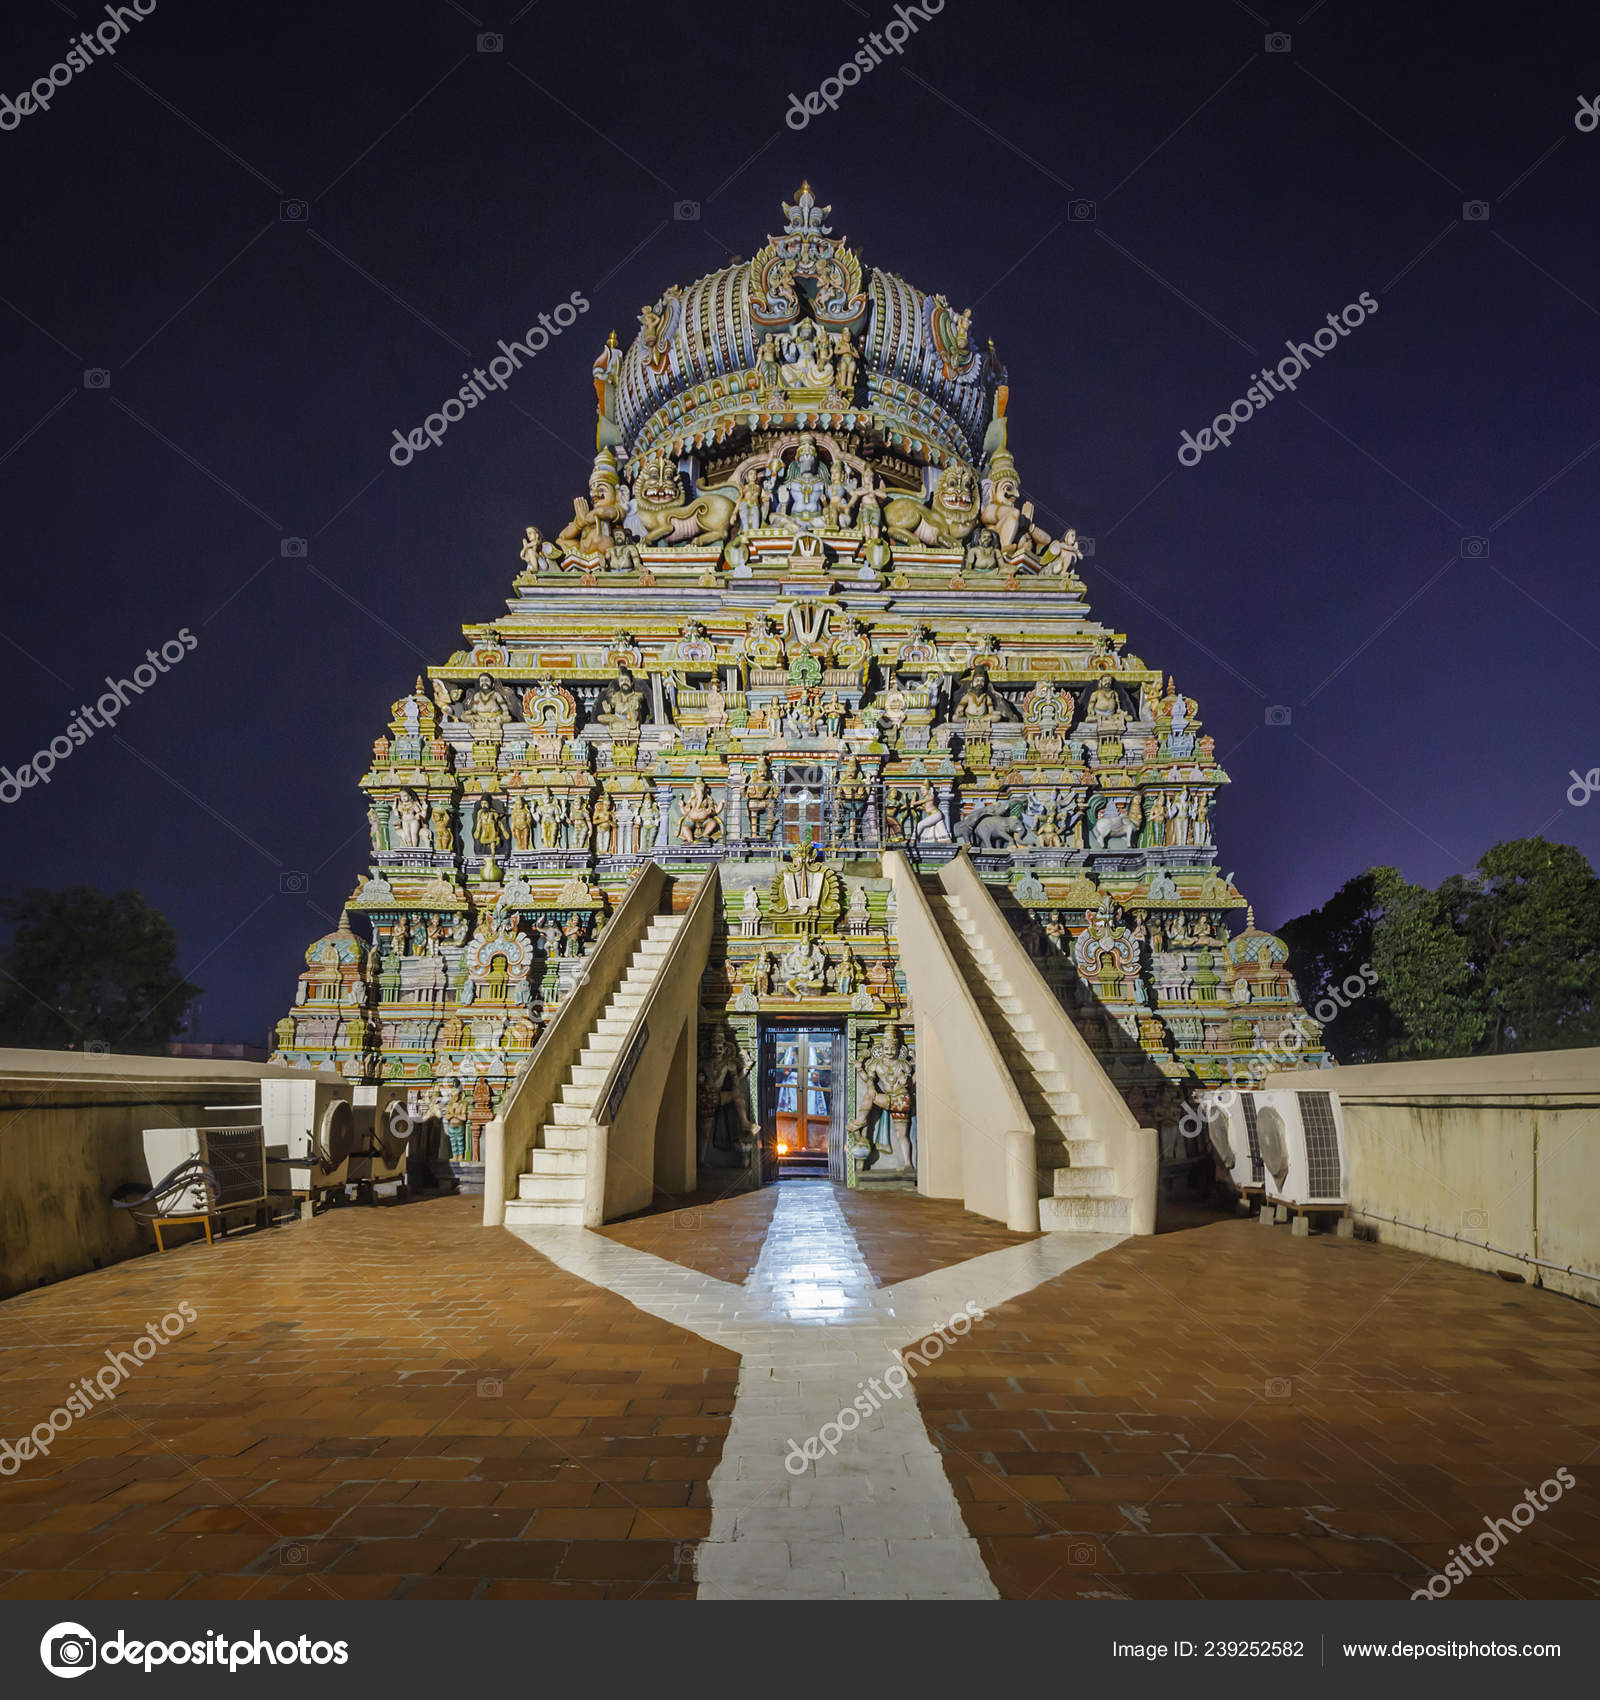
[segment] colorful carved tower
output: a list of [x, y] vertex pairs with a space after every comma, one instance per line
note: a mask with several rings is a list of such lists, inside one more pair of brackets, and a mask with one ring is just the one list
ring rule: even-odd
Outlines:
[[373, 856], [337, 932], [311, 946], [294, 1009], [277, 1025], [276, 1060], [411, 1086], [417, 1109], [440, 1115], [466, 1156], [642, 863], [721, 879], [723, 919], [700, 990], [702, 1161], [749, 1167], [757, 1122], [805, 1149], [818, 1121], [851, 1150], [844, 1178], [907, 1163], [915, 1061], [900, 1027], [909, 1014], [884, 853], [896, 847], [927, 870], [965, 850], [1134, 1113], [1169, 1143], [1192, 1090], [1325, 1055], [1288, 971], [1287, 954], [1218, 869], [1212, 815], [1223, 774], [1194, 702], [1090, 615], [1074, 530], [1053, 539], [1024, 498], [1008, 438], [1006, 370], [972, 339], [970, 315], [859, 259], [805, 186], [756, 257], [664, 293], [625, 350], [611, 337], [596, 360], [597, 452], [587, 494], [554, 538], [528, 526], [513, 601], [395, 704], [365, 778]]

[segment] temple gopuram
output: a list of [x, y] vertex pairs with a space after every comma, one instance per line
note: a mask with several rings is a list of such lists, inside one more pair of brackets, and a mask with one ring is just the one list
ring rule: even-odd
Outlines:
[[[468, 1162], [643, 868], [721, 889], [699, 988], [692, 1067], [700, 1165], [770, 1179], [773, 1160], [821, 1155], [847, 1185], [917, 1171], [919, 1076], [930, 1033], [902, 960], [902, 903], [885, 867], [898, 852], [925, 882], [954, 860], [969, 864], [1117, 1093], [1173, 1156], [1179, 1118], [1197, 1089], [1326, 1059], [1277, 937], [1262, 931], [1219, 863], [1213, 828], [1223, 773], [1195, 701], [1090, 614], [1077, 533], [1049, 534], [1024, 496], [1008, 433], [1006, 368], [943, 297], [864, 264], [805, 185], [756, 257], [664, 292], [625, 346], [612, 334], [596, 359], [597, 449], [587, 489], [564, 526], [526, 529], [512, 599], [395, 703], [363, 779], [372, 856], [335, 931], [310, 946], [292, 1010], [276, 1025], [274, 1060], [404, 1089], [415, 1113], [441, 1118], [455, 1154]], [[1002, 984], [975, 1004], [999, 1024], [1009, 999]]]

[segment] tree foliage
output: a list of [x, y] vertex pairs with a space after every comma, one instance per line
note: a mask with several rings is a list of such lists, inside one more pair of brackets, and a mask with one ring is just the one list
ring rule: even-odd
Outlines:
[[1381, 990], [1375, 988], [1362, 996], [1335, 998], [1348, 981], [1363, 979], [1362, 969], [1373, 962], [1373, 930], [1383, 912], [1375, 894], [1371, 872], [1351, 878], [1322, 907], [1286, 923], [1279, 931], [1290, 951], [1296, 982], [1308, 1010], [1327, 1000], [1346, 1005], [1330, 1021], [1321, 1023], [1324, 1042], [1337, 1061], [1346, 1064], [1386, 1060], [1403, 1031]]
[[1471, 1055], [1484, 1031], [1485, 1022], [1465, 940], [1454, 930], [1439, 894], [1409, 883], [1391, 866], [1371, 869], [1374, 893], [1383, 913], [1373, 933], [1373, 962], [1383, 994], [1398, 1017], [1401, 1030], [1391, 1051], [1399, 1059]]
[[1447, 878], [1438, 895], [1454, 929], [1465, 942], [1486, 1030], [1482, 1049], [1491, 1053], [1600, 1044], [1600, 882], [1582, 854], [1573, 847], [1535, 838], [1499, 844], [1482, 856], [1473, 875]]
[[109, 894], [92, 887], [78, 886], [59, 890], [33, 889], [0, 899], [0, 919], [12, 929], [0, 976], [0, 1046], [59, 1050], [101, 1044], [114, 1051], [158, 1053], [183, 1030], [186, 1012], [201, 990], [176, 970], [177, 937], [169, 921], [133, 890]]
[[1337, 1061], [1350, 1062], [1455, 1056], [1600, 1044], [1600, 880], [1578, 850], [1537, 837], [1498, 844], [1483, 855], [1472, 873], [1447, 877], [1435, 892], [1408, 882], [1392, 867], [1376, 867], [1348, 882], [1324, 905], [1281, 928], [1308, 1006], [1370, 961], [1378, 976], [1376, 987], [1328, 1024], [1324, 1036]]

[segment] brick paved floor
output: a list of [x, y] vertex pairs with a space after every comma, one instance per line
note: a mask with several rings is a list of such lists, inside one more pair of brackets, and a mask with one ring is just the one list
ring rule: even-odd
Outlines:
[[1012, 1232], [998, 1223], [972, 1213], [951, 1201], [929, 1199], [915, 1193], [862, 1189], [854, 1191], [840, 1187], [836, 1196], [871, 1272], [880, 1285], [892, 1285], [1037, 1236]]
[[[52, 1447], [0, 1483], [0, 1597], [691, 1597], [694, 1545], [708, 1534], [706, 1482], [721, 1457], [739, 1364], [735, 1356], [557, 1268], [512, 1236], [477, 1226], [481, 1199], [447, 1198], [400, 1208], [335, 1212], [304, 1225], [138, 1260], [0, 1304], [0, 1437], [15, 1439], [150, 1322], [188, 1302], [199, 1318]], [[1566, 1465], [1579, 1482], [1458, 1594], [1600, 1597], [1600, 1310], [1391, 1249], [1221, 1221], [1122, 1245], [1004, 1305], [916, 1377], [916, 1398], [995, 1583], [1003, 1596], [1402, 1597], [1530, 1488]], [[927, 1199], [837, 1193], [876, 1280], [896, 1282], [1023, 1239]], [[606, 1236], [738, 1281], [773, 1203], [771, 1192], [693, 1207], [691, 1229], [658, 1215], [615, 1226]]]
[[0, 1597], [694, 1597], [692, 1544], [708, 1530], [705, 1481], [719, 1458], [737, 1375], [737, 1358], [551, 1266], [510, 1235], [478, 1226], [481, 1199], [449, 1198], [398, 1208], [334, 1211], [311, 1223], [132, 1261], [0, 1305], [0, 1436], [12, 1438], [44, 1417], [74, 1382], [183, 1301], [199, 1318], [57, 1442], [49, 1460], [29, 1460], [0, 1485]]
[[685, 1198], [658, 1198], [651, 1213], [606, 1226], [599, 1231], [610, 1239], [737, 1285], [744, 1283], [755, 1266], [773, 1214], [779, 1189], [773, 1187], [720, 1199], [713, 1193], [698, 1193]]
[[1455, 1592], [1456, 1597], [1600, 1598], [1600, 1309], [1387, 1247], [1226, 1220], [1121, 1246], [1001, 1307], [918, 1379], [918, 1400], [1002, 1597], [1404, 1598], [1523, 1495], [1566, 1465], [1579, 1483]]

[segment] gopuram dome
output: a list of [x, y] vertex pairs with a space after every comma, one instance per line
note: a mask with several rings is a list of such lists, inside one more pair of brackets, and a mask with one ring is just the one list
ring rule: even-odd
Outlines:
[[1215, 849], [1222, 770], [1196, 701], [1092, 614], [1080, 570], [1094, 543], [1040, 524], [1008, 438], [1006, 371], [963, 311], [858, 258], [804, 184], [757, 255], [655, 298], [629, 342], [612, 332], [595, 360], [596, 457], [571, 514], [526, 526], [510, 598], [392, 705], [362, 778], [372, 855], [347, 904], [352, 926], [315, 947], [295, 1005], [277, 1027], [278, 1060], [386, 1088], [444, 1129], [457, 1162], [487, 1159], [488, 1221], [591, 1222], [649, 1206], [653, 1184], [690, 1192], [702, 1168], [734, 1187], [814, 1162], [842, 1184], [909, 1183], [1013, 1220], [1017, 1169], [973, 1129], [1032, 1130], [1041, 1226], [1147, 1232], [1157, 1157], [1191, 1155], [1183, 1115], [1198, 1091], [1326, 1060], [1279, 941], [1258, 928]]
[[970, 312], [955, 313], [942, 295], [927, 295], [891, 272], [864, 269], [860, 259], [826, 222], [832, 207], [820, 206], [808, 184], [785, 205], [786, 226], [753, 257], [682, 287], [674, 286], [641, 313], [641, 333], [598, 377], [614, 385], [613, 440], [633, 467], [653, 448], [674, 455], [724, 442], [736, 433], [789, 426], [850, 431], [869, 415], [886, 445], [937, 461], [979, 457], [1005, 377], [992, 351], [981, 353], [970, 344]]

